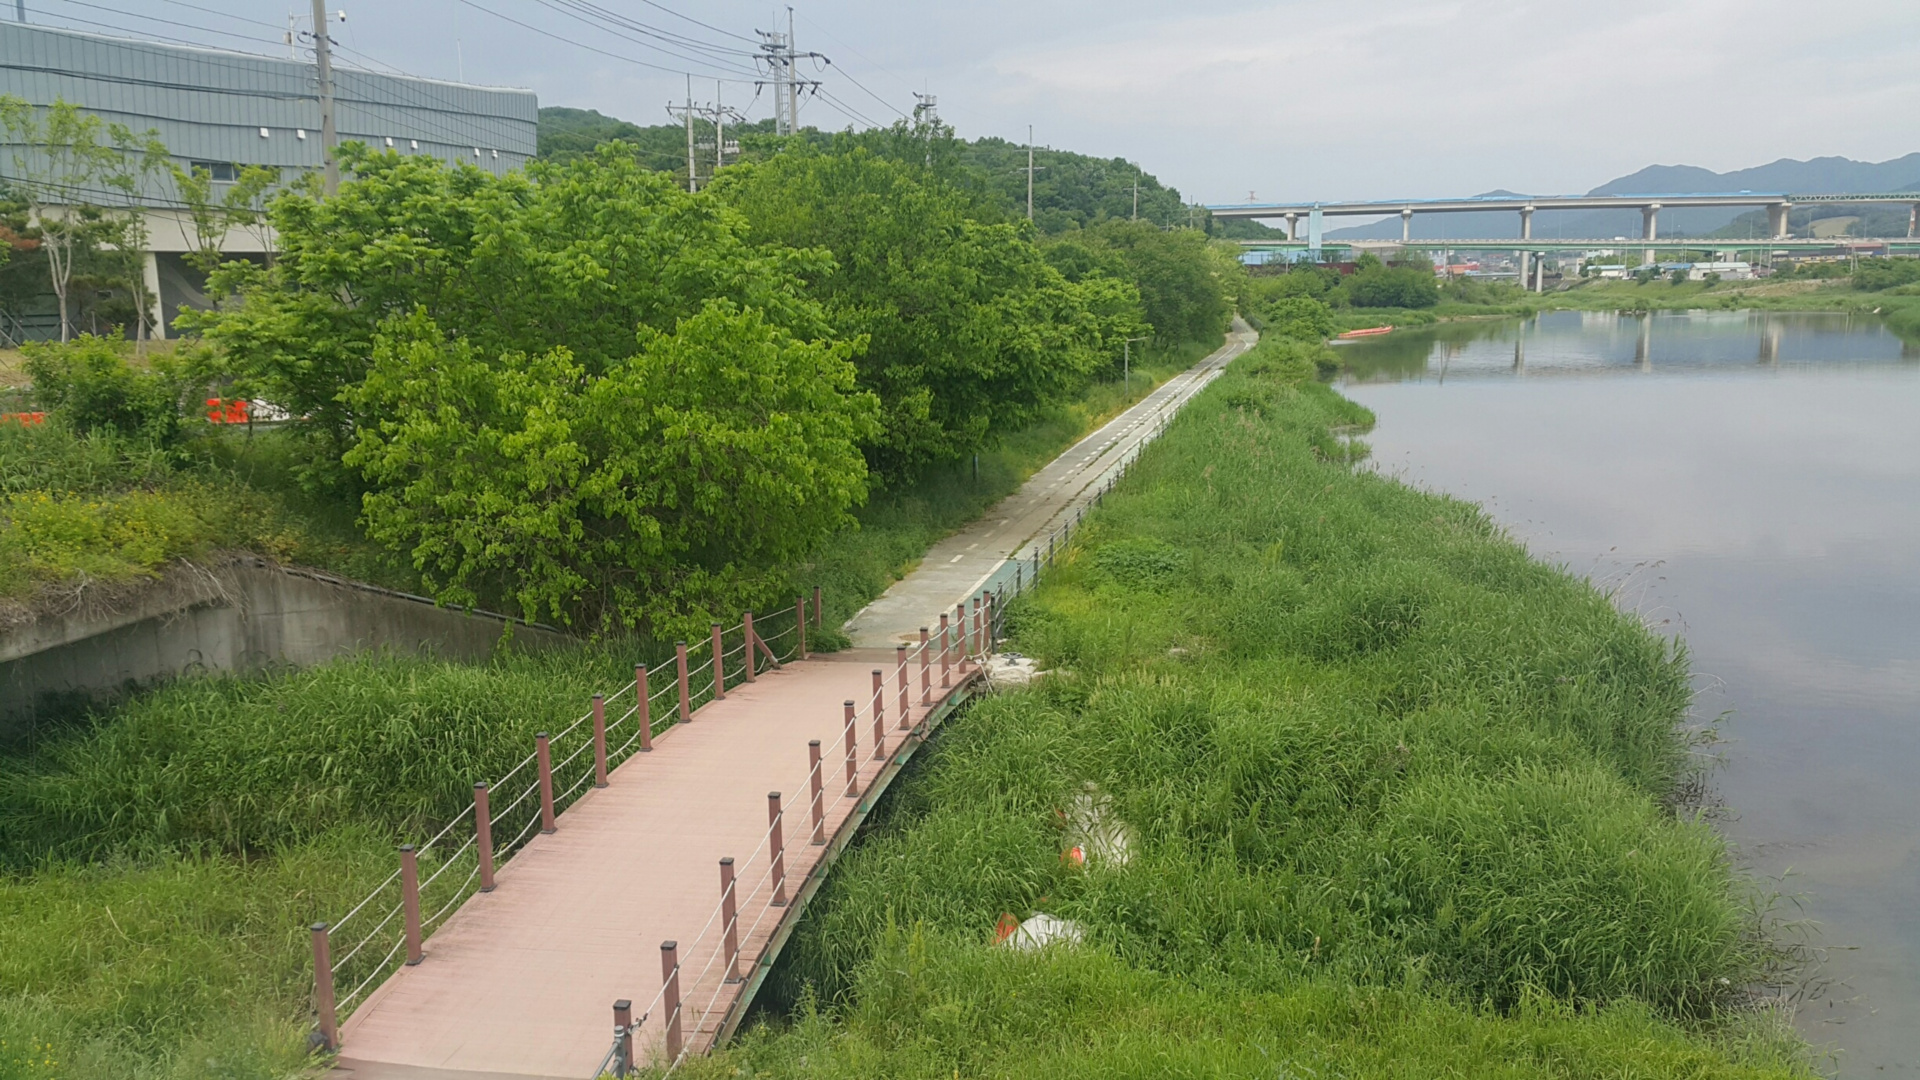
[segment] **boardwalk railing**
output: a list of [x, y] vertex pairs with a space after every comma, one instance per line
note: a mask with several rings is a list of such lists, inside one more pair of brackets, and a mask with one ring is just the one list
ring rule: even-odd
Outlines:
[[[996, 621], [993, 594], [987, 593], [941, 617], [938, 630], [923, 628], [919, 644], [897, 646], [892, 668], [874, 668], [871, 693], [864, 703], [845, 700], [839, 747], [824, 747], [818, 739], [807, 743], [807, 767], [795, 792], [804, 794], [804, 832], [787, 824], [795, 804], [784, 791], [768, 792], [768, 827], [746, 858], [720, 857], [716, 904], [694, 939], [661, 942], [661, 987], [636, 1016], [629, 998], [614, 1002], [614, 1037], [595, 1075], [627, 1076], [636, 1066], [642, 1053], [641, 1032], [652, 1016], [660, 1016], [657, 1052], [670, 1074], [690, 1051], [710, 1050], [723, 1036], [732, 1012], [743, 1003], [729, 990], [749, 981], [753, 970], [770, 962], [771, 936], [752, 957], [742, 951], [770, 921], [776, 926], [796, 896], [786, 872], [788, 843], [827, 846], [826, 807], [828, 799], [869, 799], [887, 775], [884, 766], [861, 782], [864, 765], [885, 761], [913, 739], [926, 737], [928, 721], [954, 688], [976, 673], [992, 647], [992, 628]], [[705, 957], [697, 971], [685, 966]]]
[[[558, 815], [590, 786], [606, 787], [610, 770], [634, 754], [651, 751], [654, 736], [762, 672], [807, 656], [808, 601], [801, 597], [793, 607], [758, 619], [750, 612], [731, 628], [715, 623], [696, 664], [686, 642], [677, 643], [676, 656], [653, 667], [635, 666], [635, 679], [611, 694], [594, 694], [589, 709], [556, 733], [537, 733], [532, 751], [496, 780], [475, 782], [473, 800], [424, 843], [400, 846], [395, 871], [339, 918], [311, 926], [315, 984], [314, 1004], [317, 1028], [327, 1048], [339, 1047], [339, 1019], [365, 1000], [366, 993], [401, 966], [423, 962], [425, 938], [474, 891], [492, 891], [496, 871], [536, 833], [556, 832]], [[813, 590], [811, 621], [820, 625], [820, 590]], [[619, 712], [609, 717], [609, 701]]]

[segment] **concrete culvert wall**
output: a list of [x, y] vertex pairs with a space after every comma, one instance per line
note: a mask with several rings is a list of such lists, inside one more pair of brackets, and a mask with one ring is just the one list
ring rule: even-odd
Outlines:
[[545, 648], [572, 640], [561, 631], [486, 613], [469, 613], [435, 606], [429, 601], [309, 570], [283, 567], [245, 556], [213, 565], [176, 564], [152, 584], [97, 597], [79, 596], [67, 610], [54, 610], [0, 632], [0, 742], [28, 736], [40, 721], [119, 697], [135, 689], [184, 674], [245, 671], [280, 666], [309, 666], [364, 649], [424, 653], [457, 660], [485, 660], [508, 639], [517, 648]]

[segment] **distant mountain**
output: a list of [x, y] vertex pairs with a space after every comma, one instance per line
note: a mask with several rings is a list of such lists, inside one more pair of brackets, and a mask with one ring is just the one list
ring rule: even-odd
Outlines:
[[[1654, 165], [1592, 188], [1587, 194], [1682, 194], [1738, 191], [1867, 193], [1920, 189], [1920, 152], [1883, 162], [1862, 162], [1840, 157], [1824, 157], [1803, 161], [1785, 158], [1762, 166], [1722, 173], [1687, 165]], [[1532, 231], [1537, 238], [1639, 236], [1641, 227], [1640, 213], [1633, 210], [1613, 211], [1540, 211], [1535, 214]], [[1518, 214], [1508, 212], [1414, 215], [1411, 232], [1418, 239], [1518, 237]], [[1721, 229], [1745, 215], [1737, 208], [1675, 208], [1661, 212], [1658, 229], [1663, 237], [1706, 235]], [[1398, 239], [1402, 223], [1395, 218], [1371, 224], [1327, 231], [1329, 239]]]

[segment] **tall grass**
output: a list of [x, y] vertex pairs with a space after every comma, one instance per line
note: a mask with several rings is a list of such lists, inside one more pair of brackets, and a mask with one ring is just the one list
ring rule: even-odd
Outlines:
[[[1270, 343], [1246, 357], [1190, 407], [1078, 535], [1062, 569], [1009, 613], [1014, 647], [1057, 673], [1034, 690], [985, 702], [951, 725], [816, 900], [772, 979], [777, 1000], [802, 1011], [790, 1030], [776, 1024], [712, 1067], [772, 1075], [1358, 1075], [1779, 1076], [1800, 1072], [1791, 1037], [1743, 1007], [1776, 962], [1750, 895], [1717, 832], [1667, 799], [1691, 771], [1682, 719], [1688, 700], [1685, 655], [1566, 573], [1532, 562], [1474, 507], [1351, 468], [1352, 448], [1331, 433], [1369, 418], [1311, 377], [1313, 350]], [[1081, 867], [1063, 859], [1062, 813], [1091, 780], [1135, 839], [1127, 864]], [[990, 945], [997, 919], [1041, 911], [1081, 923], [1086, 945], [1018, 958]]]

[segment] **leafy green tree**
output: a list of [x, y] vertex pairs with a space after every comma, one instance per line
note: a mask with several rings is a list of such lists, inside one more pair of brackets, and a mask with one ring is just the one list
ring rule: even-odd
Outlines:
[[1435, 306], [1439, 299], [1439, 290], [1430, 263], [1425, 267], [1400, 265], [1388, 266], [1369, 254], [1357, 261], [1358, 267], [1344, 284], [1349, 302], [1358, 307], [1383, 308], [1422, 308]]
[[710, 191], [745, 216], [754, 239], [770, 252], [824, 248], [833, 258], [807, 275], [811, 294], [821, 299], [840, 335], [866, 337], [870, 347], [858, 360], [861, 386], [877, 394], [883, 407], [883, 430], [870, 450], [870, 462], [882, 476], [901, 477], [930, 462], [956, 459], [986, 443], [994, 433], [1017, 427], [1082, 384], [1118, 349], [1126, 327], [1103, 319], [1102, 313], [1125, 309], [1125, 297], [1111, 278], [1075, 284], [1054, 269], [1017, 226], [971, 220], [964, 196], [906, 163], [885, 159], [846, 139], [827, 151], [796, 144], [767, 160], [737, 167], [722, 176]]
[[258, 233], [263, 250], [271, 250], [266, 241], [271, 230], [261, 228], [265, 218], [263, 203], [280, 178], [278, 170], [266, 166], [250, 165], [243, 168], [236, 179], [216, 199], [215, 182], [209, 169], [196, 165], [184, 170], [176, 164], [170, 166], [175, 193], [184, 207], [195, 248], [184, 256], [189, 265], [208, 275], [224, 261], [224, 241], [234, 228], [243, 227]]
[[1265, 325], [1262, 333], [1284, 338], [1321, 342], [1332, 336], [1336, 329], [1336, 324], [1329, 305], [1310, 297], [1291, 296], [1276, 298], [1266, 306], [1262, 314]]
[[138, 134], [124, 124], [107, 122], [62, 100], [42, 109], [12, 95], [0, 95], [0, 122], [12, 147], [12, 187], [27, 202], [36, 239], [47, 259], [50, 281], [58, 302], [62, 342], [73, 335], [72, 285], [76, 262], [104, 244], [127, 243], [137, 225], [129, 220], [141, 214], [133, 204], [143, 179], [164, 162], [166, 152], [154, 131]]
[[56, 414], [71, 430], [84, 433], [109, 432], [165, 444], [175, 441], [182, 432], [184, 394], [191, 381], [171, 357], [159, 357], [145, 370], [136, 370], [129, 362], [130, 345], [123, 340], [81, 334], [68, 343], [27, 342], [23, 345], [24, 367], [32, 381], [32, 397], [36, 404]]
[[373, 365], [375, 331], [389, 319], [421, 309], [452, 338], [467, 341], [480, 356], [541, 355], [561, 345], [590, 376], [631, 355], [639, 327], [667, 330], [719, 297], [762, 312], [776, 325], [806, 339], [827, 336], [820, 306], [803, 296], [797, 274], [824, 272], [826, 259], [816, 252], [749, 248], [739, 219], [705, 195], [691, 195], [611, 146], [576, 161], [534, 163], [525, 173], [502, 176], [348, 144], [341, 156], [350, 181], [328, 200], [295, 190], [273, 200], [269, 210], [281, 251], [272, 268], [230, 261], [213, 274], [209, 289], [229, 302], [184, 319], [223, 347], [234, 376], [300, 416], [329, 441], [334, 461], [352, 444], [354, 431], [379, 418], [363, 414], [352, 392]]
[[346, 458], [376, 485], [364, 499], [364, 520], [372, 537], [408, 551], [439, 599], [470, 604], [494, 596], [509, 598], [530, 618], [548, 618], [599, 631], [641, 626], [691, 636], [713, 618], [787, 597], [776, 569], [849, 520], [847, 510], [865, 496], [866, 469], [859, 445], [876, 432], [877, 402], [854, 388], [854, 341], [800, 340], [761, 312], [713, 298], [663, 331], [642, 324], [624, 355], [588, 364], [564, 346], [488, 356], [471, 337], [449, 337], [422, 307], [375, 330], [371, 372], [346, 395], [367, 422]]
[[1203, 233], [1195, 230], [1165, 230], [1144, 222], [1111, 221], [1064, 235], [1048, 245], [1048, 258], [1071, 277], [1082, 267], [1095, 267], [1109, 276], [1132, 282], [1140, 292], [1144, 316], [1162, 342], [1206, 341], [1224, 330], [1233, 312], [1237, 285], [1244, 274], [1236, 260], [1212, 246]]

